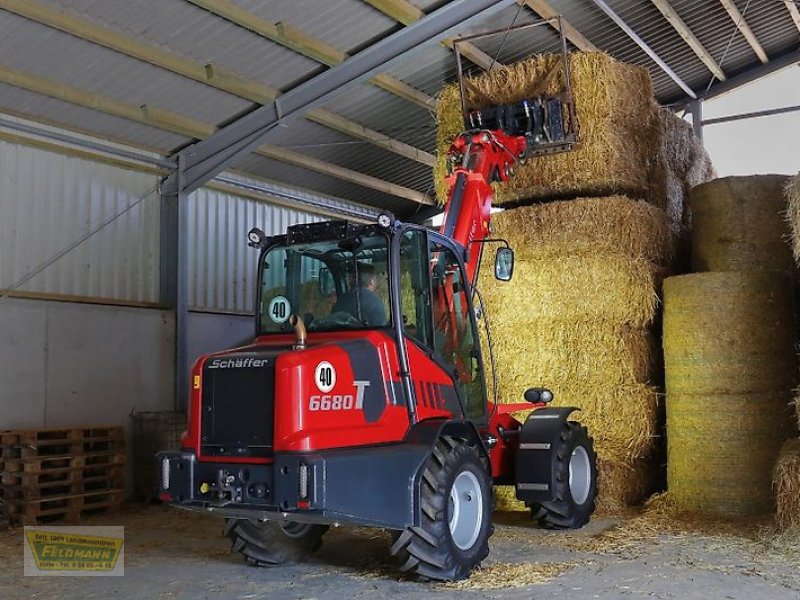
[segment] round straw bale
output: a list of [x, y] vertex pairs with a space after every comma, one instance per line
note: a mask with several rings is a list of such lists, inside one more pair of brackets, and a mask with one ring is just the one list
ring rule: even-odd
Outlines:
[[792, 247], [795, 260], [800, 264], [800, 173], [788, 182], [785, 189], [787, 204], [786, 218], [789, 224], [792, 243]]
[[657, 475], [657, 466], [652, 459], [644, 457], [626, 461], [621, 461], [599, 457], [597, 462], [599, 489], [596, 506], [596, 515], [613, 515], [623, 513], [632, 507], [641, 504], [653, 491]]
[[771, 270], [792, 270], [794, 266], [789, 240], [789, 230], [784, 217], [786, 205], [784, 190], [789, 178], [781, 175], [755, 175], [744, 177], [726, 177], [698, 185], [691, 190], [690, 199], [693, 221], [692, 244], [692, 266], [694, 271]]
[[[518, 167], [516, 174], [507, 183], [495, 185], [496, 203], [501, 204], [518, 198], [545, 197], [568, 193], [575, 195], [602, 195], [629, 191], [644, 196], [650, 184], [648, 177], [651, 157], [655, 155], [658, 140], [656, 119], [651, 107], [652, 85], [646, 69], [618, 62], [606, 54], [598, 52], [577, 52], [569, 55], [572, 89], [579, 126], [580, 146], [569, 152], [532, 158]], [[471, 87], [479, 92], [468, 91], [466, 100], [468, 108], [485, 108], [489, 105], [512, 103], [540, 93], [535, 87], [560, 59], [560, 54], [543, 54], [470, 78]], [[447, 88], [440, 94], [437, 108], [439, 164], [435, 169], [439, 199], [444, 202], [442, 176], [446, 169], [446, 153], [452, 140], [463, 128], [459, 91], [456, 85]], [[556, 93], [563, 88], [563, 77], [560, 70], [552, 80], [548, 93]]]
[[773, 483], [776, 495], [776, 502], [777, 506], [776, 521], [781, 529], [800, 527], [800, 439], [794, 438], [785, 442], [781, 450], [773, 471]]
[[[522, 331], [519, 326], [502, 319], [494, 319], [495, 311], [491, 308], [490, 318], [493, 349], [495, 354], [504, 366], [509, 366], [513, 369], [521, 363], [531, 369], [528, 373], [535, 376], [537, 381], [602, 381], [604, 385], [618, 385], [650, 382], [660, 359], [657, 343], [651, 331], [644, 329], [636, 329], [603, 321], [586, 323], [561, 320], [530, 319]], [[522, 336], [521, 331], [528, 332]]]
[[792, 295], [788, 276], [782, 272], [733, 271], [727, 272], [693, 274], [665, 279], [664, 289], [663, 344], [664, 349], [666, 389], [668, 394], [688, 394], [739, 393], [792, 388], [796, 377], [796, 358], [794, 354]]
[[634, 261], [618, 255], [585, 253], [562, 256], [558, 259], [546, 255], [541, 258], [516, 260], [512, 282], [501, 282], [486, 276], [482, 281], [482, 291], [488, 307], [495, 310], [497, 320], [523, 326], [532, 318], [581, 321], [605, 320], [638, 328], [646, 327], [653, 319], [659, 302], [656, 290], [660, 287], [661, 272], [650, 263], [643, 261]]
[[573, 253], [596, 253], [611, 252], [636, 260], [644, 260], [657, 264], [668, 264], [672, 256], [673, 242], [666, 214], [657, 207], [622, 196], [612, 196], [597, 198], [582, 198], [566, 201], [558, 201], [505, 210], [493, 216], [493, 228], [495, 236], [507, 238], [512, 241], [517, 258], [536, 258], [549, 254], [557, 256]]
[[776, 392], [725, 394], [696, 394], [682, 393], [668, 394], [666, 402], [668, 459], [667, 464], [668, 490], [680, 510], [706, 512], [728, 516], [740, 516], [769, 512], [775, 508], [771, 478], [772, 470], [782, 444], [796, 430], [789, 410], [790, 390]]

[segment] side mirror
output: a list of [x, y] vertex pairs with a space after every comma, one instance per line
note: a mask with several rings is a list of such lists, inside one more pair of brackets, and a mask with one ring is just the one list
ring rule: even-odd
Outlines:
[[254, 248], [265, 248], [267, 241], [267, 237], [265, 233], [260, 229], [254, 226], [248, 233], [248, 246]]
[[335, 284], [333, 275], [328, 268], [320, 268], [318, 276], [318, 289], [321, 296], [326, 297], [333, 295], [335, 292]]
[[512, 249], [508, 248], [500, 248], [496, 251], [495, 260], [495, 265], [494, 270], [496, 279], [503, 281], [510, 281], [513, 275], [514, 263], [514, 253]]

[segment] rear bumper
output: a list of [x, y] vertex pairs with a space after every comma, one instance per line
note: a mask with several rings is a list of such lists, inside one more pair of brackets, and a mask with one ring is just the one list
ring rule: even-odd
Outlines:
[[236, 518], [282, 520], [331, 524], [351, 524], [401, 529], [418, 524], [418, 485], [421, 468], [428, 456], [429, 448], [419, 444], [400, 444], [390, 446], [308, 453], [275, 454], [273, 464], [252, 464], [209, 462], [199, 461], [192, 451], [161, 452], [156, 457], [160, 498], [173, 506]]

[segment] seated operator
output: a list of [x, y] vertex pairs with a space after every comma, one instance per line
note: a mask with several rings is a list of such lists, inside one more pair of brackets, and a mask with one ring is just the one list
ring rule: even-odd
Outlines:
[[[376, 293], [377, 281], [374, 269], [371, 265], [363, 265], [358, 267], [358, 285], [351, 288], [339, 297], [333, 307], [332, 312], [346, 312], [352, 315], [361, 322], [369, 326], [384, 326], [387, 320], [383, 302]], [[359, 317], [359, 303], [361, 312]]]

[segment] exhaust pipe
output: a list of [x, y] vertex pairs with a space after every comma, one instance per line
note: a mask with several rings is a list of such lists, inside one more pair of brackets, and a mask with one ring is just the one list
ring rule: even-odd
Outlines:
[[293, 326], [296, 334], [296, 342], [292, 349], [296, 350], [301, 350], [306, 348], [307, 332], [303, 319], [299, 316], [293, 313], [289, 318], [289, 324]]

